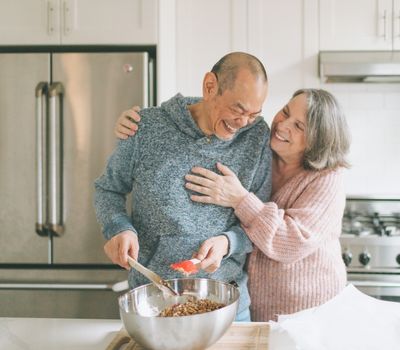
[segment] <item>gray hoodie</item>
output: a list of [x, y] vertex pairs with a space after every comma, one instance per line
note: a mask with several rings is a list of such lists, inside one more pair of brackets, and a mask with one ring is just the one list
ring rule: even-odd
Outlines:
[[[200, 98], [185, 98], [179, 94], [157, 107], [144, 109], [140, 112], [141, 118], [139, 130], [135, 136], [119, 142], [115, 150], [109, 159], [104, 173], [95, 182], [95, 207], [98, 220], [102, 226], [104, 235], [108, 240], [123, 230], [131, 230], [139, 236], [139, 261], [166, 279], [183, 277], [169, 267], [171, 263], [190, 258], [203, 242], [210, 237], [225, 234], [229, 240], [229, 253], [223, 260], [219, 269], [211, 274], [202, 271], [194, 277], [205, 277], [228, 281], [237, 281], [241, 295], [238, 312], [243, 311], [250, 303], [247, 287], [247, 275], [244, 269], [247, 254], [252, 250], [252, 245], [239, 224], [231, 208], [193, 202], [190, 198], [190, 191], [185, 188], [184, 176], [190, 172], [193, 166], [200, 166], [217, 172], [216, 163], [220, 162], [230, 168], [238, 177], [245, 188], [254, 193], [264, 202], [269, 198], [271, 187], [271, 152], [269, 148], [269, 128], [261, 117], [252, 124], [239, 130], [232, 140], [224, 141], [214, 136], [207, 138], [194, 121], [186, 106], [199, 102]], [[132, 288], [149, 282], [145, 277], [131, 269], [129, 276], [129, 283]], [[132, 211], [130, 215], [126, 212], [126, 195], [132, 192]]]

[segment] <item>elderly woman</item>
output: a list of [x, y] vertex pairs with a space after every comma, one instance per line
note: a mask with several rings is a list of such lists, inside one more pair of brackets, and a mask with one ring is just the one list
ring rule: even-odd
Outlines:
[[[291, 313], [322, 304], [337, 294], [346, 285], [346, 271], [342, 260], [339, 239], [341, 231], [341, 223], [345, 202], [342, 169], [349, 166], [345, 158], [349, 148], [350, 138], [345, 118], [335, 98], [328, 91], [313, 89], [297, 90], [291, 99], [275, 117], [272, 123], [270, 145], [273, 152], [272, 175], [272, 194], [270, 202], [264, 203], [244, 188], [234, 173], [222, 164], [217, 164], [221, 175], [200, 167], [193, 168], [191, 173], [186, 176], [186, 187], [199, 194], [190, 196], [193, 201], [235, 208], [234, 212], [254, 246], [248, 260], [249, 288], [251, 299], [252, 321], [276, 320], [277, 315]], [[127, 127], [126, 119], [121, 115], [117, 127], [119, 133]], [[202, 246], [196, 256], [205, 256]]]

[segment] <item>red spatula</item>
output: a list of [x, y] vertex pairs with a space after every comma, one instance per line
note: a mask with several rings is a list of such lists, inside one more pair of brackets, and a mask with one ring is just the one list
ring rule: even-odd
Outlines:
[[198, 265], [201, 261], [197, 259], [193, 258], [193, 259], [181, 261], [170, 265], [171, 269], [178, 271], [187, 276], [198, 272], [199, 268]]

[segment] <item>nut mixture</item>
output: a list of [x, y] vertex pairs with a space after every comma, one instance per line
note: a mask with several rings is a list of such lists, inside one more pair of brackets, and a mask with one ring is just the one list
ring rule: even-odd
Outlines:
[[175, 304], [165, 309], [161, 312], [159, 316], [163, 317], [186, 316], [204, 313], [216, 310], [221, 308], [225, 306], [225, 304], [214, 302], [208, 299], [200, 299], [198, 300], [191, 300], [187, 302], [179, 304]]

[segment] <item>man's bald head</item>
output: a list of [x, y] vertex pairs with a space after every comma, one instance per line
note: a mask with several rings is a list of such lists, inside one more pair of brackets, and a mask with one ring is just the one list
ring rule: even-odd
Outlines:
[[247, 53], [241, 52], [232, 52], [222, 57], [213, 67], [211, 72], [215, 74], [218, 80], [218, 94], [221, 95], [225, 90], [229, 90], [234, 87], [238, 72], [243, 69], [247, 70], [256, 78], [261, 80], [266, 83], [267, 81], [267, 76], [266, 71], [263, 65], [259, 59], [254, 56]]

